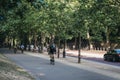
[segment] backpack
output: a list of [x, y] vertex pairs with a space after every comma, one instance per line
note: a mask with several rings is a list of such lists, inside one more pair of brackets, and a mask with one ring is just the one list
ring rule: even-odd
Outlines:
[[50, 47], [50, 49], [54, 52], [56, 52], [56, 48], [54, 44], [53, 43]]

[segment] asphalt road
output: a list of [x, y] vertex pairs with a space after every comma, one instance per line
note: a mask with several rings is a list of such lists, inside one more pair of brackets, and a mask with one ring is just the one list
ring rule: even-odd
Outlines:
[[119, 74], [120, 72], [120, 68], [106, 65], [102, 64], [100, 64], [92, 62], [89, 61], [89, 62], [83, 60], [81, 64], [77, 64], [75, 60], [73, 58], [69, 58], [63, 59], [64, 58], [58, 59], [56, 59], [56, 61], [55, 65], [50, 65], [49, 61], [49, 57], [47, 55], [31, 53], [29, 52], [25, 52], [25, 54], [19, 54], [21, 53], [14, 54], [10, 51], [6, 50], [2, 50], [4, 54], [18, 65], [22, 67], [31, 73], [36, 79], [37, 80], [120, 80]]
[[[120, 61], [118, 62], [106, 61], [105, 62], [103, 58], [88, 57], [83, 56], [80, 58], [87, 60], [96, 62], [101, 63], [107, 64], [110, 65], [116, 66], [120, 67]], [[70, 57], [78, 58], [78, 56], [70, 56], [69, 54], [69, 58]]]
[[[120, 62], [104, 61], [103, 57], [104, 53], [107, 53], [104, 51], [82, 51], [81, 54], [81, 58], [84, 59], [97, 62], [106, 64], [111, 65], [117, 66], [120, 67]], [[78, 51], [73, 51], [75, 50], [71, 51], [73, 50], [69, 50], [67, 54], [68, 56], [75, 57], [77, 58], [78, 56]]]
[[89, 60], [97, 62], [106, 64], [111, 65], [117, 66], [120, 67], [120, 62], [116, 62], [108, 61], [104, 61], [103, 58], [88, 58], [90, 57], [84, 58], [83, 56], [83, 59]]

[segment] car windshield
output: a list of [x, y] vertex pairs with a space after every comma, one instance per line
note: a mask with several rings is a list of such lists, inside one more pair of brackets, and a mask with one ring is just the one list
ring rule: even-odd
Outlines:
[[120, 54], [120, 49], [115, 49], [116, 53], [119, 54]]

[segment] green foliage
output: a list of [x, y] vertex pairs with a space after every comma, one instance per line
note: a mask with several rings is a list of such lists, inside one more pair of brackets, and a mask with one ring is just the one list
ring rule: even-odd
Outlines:
[[44, 37], [48, 37], [48, 38], [52, 35], [61, 39], [71, 39], [74, 37], [78, 37], [78, 33], [81, 33], [81, 37], [88, 39], [87, 33], [91, 34], [89, 40], [94, 42], [95, 41], [104, 42], [106, 41], [115, 42], [119, 41], [118, 37], [120, 36], [119, 30], [120, 16], [119, 17], [120, 11], [120, 4], [119, 0], [1, 0], [0, 3], [1, 10], [0, 11], [0, 16], [4, 16], [2, 17], [4, 18], [0, 17], [0, 32], [2, 33], [6, 32], [6, 35], [19, 39], [25, 38], [24, 37], [25, 34], [28, 39], [28, 36], [31, 37], [35, 35], [38, 37], [39, 36], [44, 33]]

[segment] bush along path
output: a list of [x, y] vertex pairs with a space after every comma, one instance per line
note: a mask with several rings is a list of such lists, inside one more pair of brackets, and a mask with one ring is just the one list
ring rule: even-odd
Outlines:
[[25, 71], [25, 70], [21, 68], [16, 65], [14, 65], [16, 64], [11, 61], [6, 57], [2, 54], [0, 54], [0, 80], [35, 80], [31, 75], [26, 72], [28, 71]]

